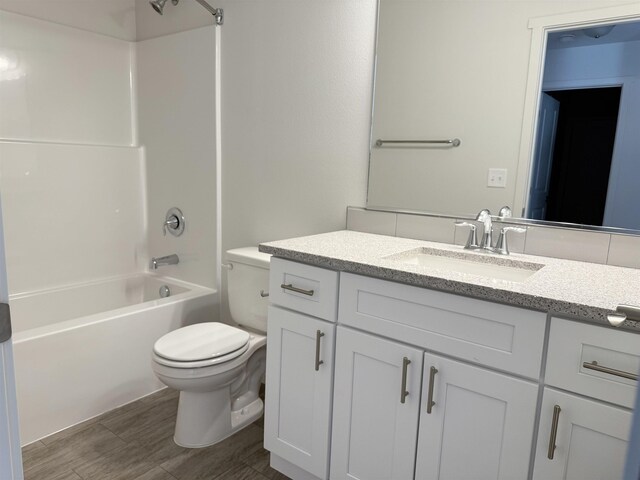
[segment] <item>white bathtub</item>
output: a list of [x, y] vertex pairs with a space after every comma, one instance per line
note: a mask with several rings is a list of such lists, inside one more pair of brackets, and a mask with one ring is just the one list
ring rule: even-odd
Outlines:
[[[127, 403], [163, 387], [151, 370], [151, 352], [153, 344], [160, 336], [181, 326], [214, 319], [218, 300], [215, 290], [149, 274], [140, 274], [35, 293], [10, 296], [14, 334], [13, 338], [19, 409], [21, 441], [23, 445]], [[168, 298], [160, 298], [159, 290], [166, 284], [172, 293]]]

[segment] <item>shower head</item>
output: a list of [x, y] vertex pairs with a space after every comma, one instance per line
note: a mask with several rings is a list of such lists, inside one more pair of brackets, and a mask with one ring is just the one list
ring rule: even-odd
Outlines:
[[[163, 10], [167, 0], [151, 0], [149, 3], [153, 8], [155, 11], [161, 15], [163, 14]], [[174, 6], [178, 4], [179, 0], [171, 0]]]
[[[195, 0], [215, 17], [216, 25], [222, 25], [224, 16], [223, 9], [219, 8], [214, 8], [208, 4], [206, 0]], [[163, 10], [167, 0], [150, 0], [149, 3], [158, 14], [163, 15]], [[171, 3], [175, 6], [179, 4], [179, 0], [171, 0]]]

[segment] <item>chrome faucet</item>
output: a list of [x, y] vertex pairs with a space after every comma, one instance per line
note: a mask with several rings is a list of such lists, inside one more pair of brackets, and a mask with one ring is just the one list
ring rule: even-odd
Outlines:
[[482, 209], [478, 214], [475, 221], [482, 222], [484, 226], [482, 243], [480, 244], [480, 248], [486, 250], [493, 251], [492, 242], [492, 232], [493, 228], [492, 223], [491, 212], [487, 209]]
[[[493, 227], [491, 214], [488, 209], [483, 209], [478, 214], [475, 221], [482, 223], [484, 227], [482, 241], [480, 244], [477, 238], [477, 225], [472, 222], [457, 221], [454, 225], [469, 227], [471, 231], [464, 249], [482, 250], [503, 255], [509, 255], [507, 243], [507, 232], [512, 231], [522, 233], [526, 232], [526, 228], [509, 226], [501, 227], [499, 237], [494, 247], [492, 240]], [[511, 218], [511, 209], [507, 206], [500, 208], [499, 216], [499, 220]]]
[[150, 266], [151, 268], [156, 269], [160, 266], [169, 265], [174, 265], [179, 263], [179, 258], [175, 253], [170, 255], [161, 257], [154, 257], [151, 259]]

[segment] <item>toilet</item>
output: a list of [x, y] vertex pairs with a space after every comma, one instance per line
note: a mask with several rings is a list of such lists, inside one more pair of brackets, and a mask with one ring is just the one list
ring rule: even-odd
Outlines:
[[259, 396], [259, 390], [265, 375], [267, 314], [268, 301], [266, 294], [268, 288], [270, 255], [259, 252], [256, 246], [226, 251], [226, 258], [228, 265], [228, 301], [232, 319], [239, 325], [233, 326], [217, 322], [210, 322], [191, 325], [167, 333], [154, 344], [152, 365], [154, 373], [166, 385], [180, 391], [174, 439], [175, 443], [183, 447], [198, 448], [212, 445], [228, 437], [262, 416], [264, 405]]

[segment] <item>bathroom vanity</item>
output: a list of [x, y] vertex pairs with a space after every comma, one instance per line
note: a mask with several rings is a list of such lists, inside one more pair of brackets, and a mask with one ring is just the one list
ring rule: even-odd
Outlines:
[[346, 231], [263, 244], [260, 249], [275, 256], [271, 260], [265, 419], [265, 446], [271, 453], [271, 465], [293, 479], [426, 479], [445, 478], [556, 479], [621, 478], [640, 363], [640, 324], [628, 319], [617, 329], [607, 322], [618, 304], [640, 303], [640, 271], [636, 270], [522, 255], [505, 257], [463, 252], [462, 247]]

